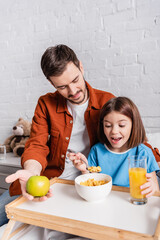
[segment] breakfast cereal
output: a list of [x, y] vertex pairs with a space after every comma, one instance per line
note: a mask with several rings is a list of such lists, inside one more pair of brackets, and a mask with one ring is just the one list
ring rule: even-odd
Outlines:
[[97, 186], [102, 185], [107, 183], [109, 181], [103, 180], [98, 180], [90, 179], [89, 177], [89, 179], [83, 182], [80, 182], [80, 185], [87, 186]]
[[97, 166], [90, 166], [92, 167], [88, 167], [88, 170], [91, 172], [101, 172], [101, 167], [99, 166], [95, 167]]

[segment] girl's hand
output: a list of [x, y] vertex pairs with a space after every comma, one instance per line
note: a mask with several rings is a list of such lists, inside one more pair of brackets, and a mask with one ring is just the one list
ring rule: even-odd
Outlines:
[[142, 190], [141, 194], [146, 195], [147, 198], [151, 196], [157, 191], [159, 191], [159, 186], [156, 174], [155, 172], [150, 172], [152, 173], [148, 173], [146, 174], [147, 180], [147, 182], [140, 187], [143, 191]]
[[78, 170], [82, 172], [82, 174], [88, 173], [88, 170], [86, 170], [86, 164], [82, 161], [80, 160], [82, 159], [87, 163], [88, 163], [87, 158], [81, 153], [68, 153], [68, 155], [67, 155], [70, 160], [71, 160], [73, 164]]

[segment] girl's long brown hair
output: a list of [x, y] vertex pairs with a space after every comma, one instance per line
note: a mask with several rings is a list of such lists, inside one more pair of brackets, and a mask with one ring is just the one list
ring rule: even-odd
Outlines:
[[128, 142], [128, 149], [131, 148], [135, 147], [144, 142], [147, 141], [146, 133], [144, 127], [140, 114], [137, 107], [136, 106], [129, 98], [125, 97], [117, 97], [111, 99], [107, 102], [106, 102], [101, 110], [100, 115], [98, 130], [98, 134], [99, 140], [101, 143], [105, 143], [107, 146], [110, 145], [110, 144], [104, 133], [103, 121], [104, 117], [113, 111], [117, 111], [117, 112], [126, 116], [130, 118], [132, 122], [132, 127], [130, 136]]

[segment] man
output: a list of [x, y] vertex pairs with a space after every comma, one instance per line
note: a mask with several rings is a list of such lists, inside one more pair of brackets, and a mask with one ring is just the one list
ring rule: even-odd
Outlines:
[[[41, 66], [44, 74], [57, 91], [53, 93], [49, 93], [40, 97], [37, 104], [32, 122], [32, 126], [30, 138], [26, 144], [24, 153], [22, 157], [22, 164], [23, 170], [20, 170], [6, 178], [7, 183], [13, 182], [10, 187], [10, 196], [18, 195], [22, 193], [27, 199], [37, 201], [43, 201], [52, 196], [51, 191], [44, 197], [34, 199], [33, 197], [26, 192], [26, 182], [31, 175], [46, 175], [48, 178], [57, 177], [68, 179], [74, 179], [79, 174], [67, 157], [67, 149], [72, 149], [77, 152], [81, 152], [87, 156], [91, 146], [97, 142], [97, 129], [99, 114], [100, 110], [105, 103], [114, 96], [110, 93], [94, 89], [84, 80], [84, 70], [81, 62], [77, 58], [76, 54], [68, 47], [64, 45], [57, 45], [46, 50], [41, 59]], [[6, 204], [2, 195], [4, 205]]]
[[[21, 194], [30, 200], [34, 198], [26, 192], [26, 182], [30, 176], [43, 174], [49, 178], [56, 176], [67, 179], [74, 179], [79, 174], [67, 157], [67, 149], [69, 148], [84, 153], [87, 157], [91, 146], [98, 141], [96, 132], [97, 128], [99, 112], [105, 102], [114, 96], [110, 93], [94, 89], [85, 81], [83, 76], [84, 72], [82, 64], [77, 58], [76, 54], [68, 47], [64, 45], [59, 45], [47, 49], [43, 55], [41, 61], [41, 65], [44, 75], [57, 90], [55, 93], [49, 93], [39, 98], [35, 111], [32, 123], [32, 127], [29, 141], [27, 142], [24, 153], [22, 157], [22, 165], [23, 169], [7, 177], [6, 182], [14, 182], [10, 188], [10, 195], [12, 196]], [[52, 195], [49, 192], [45, 197], [37, 198], [33, 201], [43, 201]]]

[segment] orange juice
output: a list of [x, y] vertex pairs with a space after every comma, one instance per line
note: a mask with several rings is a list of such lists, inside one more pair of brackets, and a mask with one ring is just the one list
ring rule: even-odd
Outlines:
[[145, 195], [142, 195], [141, 192], [140, 186], [143, 185], [146, 181], [146, 169], [144, 168], [139, 167], [135, 168], [130, 168], [129, 171], [129, 175], [130, 189], [130, 193], [133, 198], [137, 199], [141, 199], [145, 198]]

